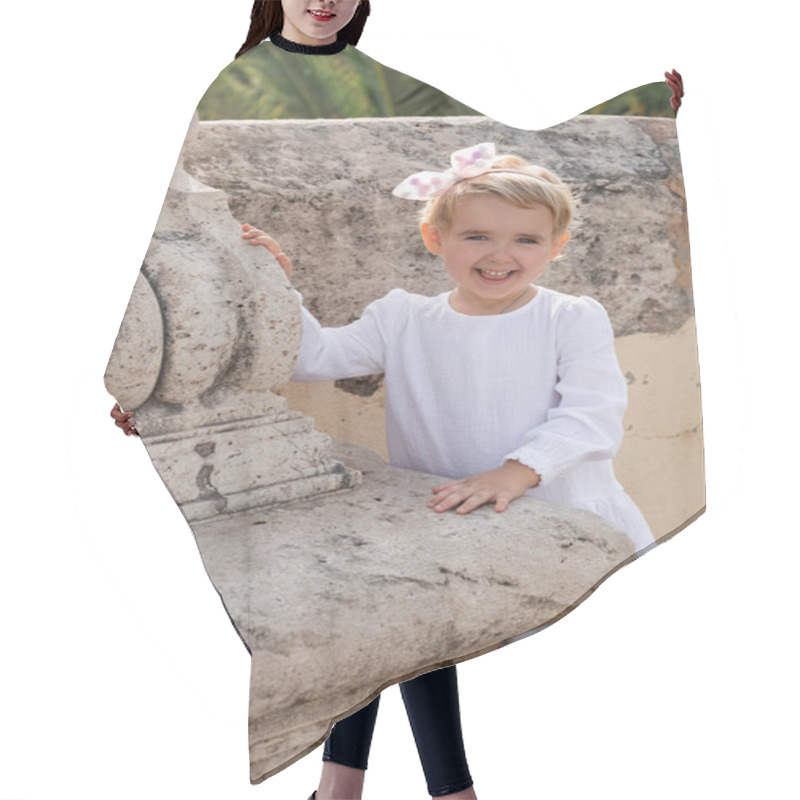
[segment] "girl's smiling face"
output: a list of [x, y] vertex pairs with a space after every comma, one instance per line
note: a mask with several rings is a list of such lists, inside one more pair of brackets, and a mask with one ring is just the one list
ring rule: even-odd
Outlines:
[[553, 232], [554, 220], [552, 212], [542, 205], [521, 209], [492, 194], [468, 196], [457, 204], [447, 233], [440, 234], [425, 223], [421, 226], [423, 238], [429, 250], [442, 258], [446, 271], [458, 286], [451, 296], [451, 305], [460, 312], [473, 315], [500, 314], [545, 272], [548, 265], [559, 253], [569, 237], [568, 232], [556, 239]]
[[281, 0], [284, 20], [281, 36], [298, 44], [315, 46], [335, 43], [340, 30], [348, 24], [355, 14], [359, 0]]

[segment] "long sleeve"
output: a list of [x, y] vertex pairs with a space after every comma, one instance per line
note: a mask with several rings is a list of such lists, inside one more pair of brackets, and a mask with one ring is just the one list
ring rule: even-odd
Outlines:
[[382, 373], [385, 367], [386, 353], [387, 319], [391, 317], [403, 292], [394, 290], [383, 298], [370, 304], [359, 319], [345, 326], [333, 328], [323, 328], [308, 310], [302, 306], [302, 342], [292, 379], [306, 382], [341, 379]]
[[558, 318], [556, 333], [557, 355], [557, 380], [554, 388], [558, 401], [548, 412], [543, 423], [526, 432], [517, 448], [506, 456], [507, 460], [517, 460], [535, 470], [542, 478], [542, 485], [548, 483], [568, 469], [583, 461], [609, 459], [614, 456], [622, 440], [622, 420], [627, 404], [627, 388], [616, 358], [613, 333], [607, 314], [601, 305], [584, 296], [563, 309]]

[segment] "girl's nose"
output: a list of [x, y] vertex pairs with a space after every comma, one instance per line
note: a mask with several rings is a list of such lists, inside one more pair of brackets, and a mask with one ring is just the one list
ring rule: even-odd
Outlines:
[[495, 264], [499, 264], [506, 263], [511, 260], [511, 258], [508, 247], [504, 245], [497, 245], [488, 257], [488, 261]]

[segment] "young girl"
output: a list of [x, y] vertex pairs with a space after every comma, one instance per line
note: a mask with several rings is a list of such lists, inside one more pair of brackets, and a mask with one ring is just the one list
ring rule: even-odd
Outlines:
[[256, 0], [251, 11], [251, 24], [245, 42], [236, 54], [237, 58], [267, 38], [284, 49], [300, 52], [309, 47], [317, 53], [321, 47], [328, 48], [325, 52], [334, 53], [345, 48], [347, 44], [357, 45], [370, 11], [369, 0]]
[[[422, 239], [456, 284], [452, 291], [430, 298], [396, 289], [367, 307], [359, 320], [341, 328], [324, 328], [303, 308], [303, 338], [293, 378], [302, 381], [328, 380], [384, 373], [386, 388], [386, 435], [391, 464], [450, 478], [433, 487], [429, 507], [435, 512], [467, 513], [490, 502], [498, 513], [523, 494], [593, 511], [625, 531], [640, 551], [654, 541], [647, 522], [614, 477], [612, 459], [622, 440], [622, 420], [626, 405], [626, 385], [615, 356], [613, 332], [604, 308], [591, 298], [569, 296], [535, 284], [566, 244], [575, 207], [570, 191], [553, 173], [512, 156], [495, 156], [494, 145], [486, 143], [452, 154], [450, 171], [413, 174], [394, 190], [397, 196], [427, 201], [421, 224]], [[425, 767], [431, 796], [472, 797], [447, 770], [469, 782], [460, 734], [455, 667], [427, 674], [400, 686], [441, 682], [428, 692], [442, 707], [430, 715], [425, 742], [438, 745], [436, 765]], [[326, 748], [326, 758], [360, 772], [351, 788], [359, 798], [378, 700], [335, 726]], [[290, 277], [292, 263], [271, 237], [245, 224], [243, 238], [272, 252]], [[324, 770], [318, 798], [352, 796], [330, 794]]]

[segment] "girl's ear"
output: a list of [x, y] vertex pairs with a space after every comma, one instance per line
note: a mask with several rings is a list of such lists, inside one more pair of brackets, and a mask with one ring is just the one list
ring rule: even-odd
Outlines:
[[558, 256], [565, 245], [570, 238], [570, 232], [565, 232], [562, 236], [558, 243], [556, 244], [551, 252], [551, 260], [555, 259]]
[[438, 232], [433, 228], [427, 222], [423, 222], [420, 227], [421, 234], [426, 247], [432, 254], [437, 256], [441, 255], [441, 241]]

